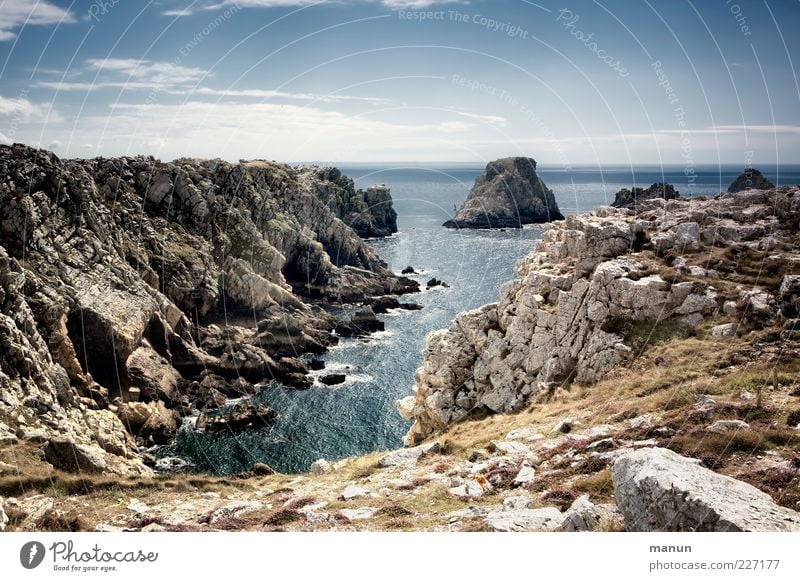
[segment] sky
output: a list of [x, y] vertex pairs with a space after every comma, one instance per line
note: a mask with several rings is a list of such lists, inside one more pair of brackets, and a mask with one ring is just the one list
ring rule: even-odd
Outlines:
[[64, 158], [148, 154], [166, 160], [184, 157], [325, 162], [479, 162], [512, 155], [527, 155], [550, 167], [619, 164], [679, 164], [687, 169], [706, 164], [788, 164], [800, 162], [800, 86], [796, 67], [800, 60], [800, 0], [538, 0], [330, 0], [0, 0], [0, 140], [49, 148]]

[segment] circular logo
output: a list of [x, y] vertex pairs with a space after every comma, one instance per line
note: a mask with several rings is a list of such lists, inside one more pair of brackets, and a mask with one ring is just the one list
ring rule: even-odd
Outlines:
[[24, 544], [20, 551], [20, 561], [23, 567], [27, 569], [33, 569], [39, 566], [42, 562], [45, 556], [45, 548], [43, 544], [37, 541], [32, 541]]

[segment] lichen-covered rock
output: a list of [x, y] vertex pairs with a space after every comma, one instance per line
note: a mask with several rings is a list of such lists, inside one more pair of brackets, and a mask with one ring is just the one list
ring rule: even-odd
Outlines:
[[556, 202], [553, 193], [536, 173], [536, 161], [531, 158], [516, 157], [495, 160], [487, 165], [484, 173], [477, 177], [474, 185], [467, 199], [452, 219], [444, 223], [444, 227], [481, 229], [496, 228], [520, 228], [525, 224], [549, 222], [563, 219]]
[[800, 513], [777, 505], [767, 494], [748, 484], [714, 472], [700, 465], [697, 460], [684, 457], [664, 448], [644, 448], [621, 455], [613, 464], [612, 477], [615, 498], [624, 518], [627, 531], [697, 531], [718, 532], [741, 531], [769, 532], [776, 531], [800, 531]]

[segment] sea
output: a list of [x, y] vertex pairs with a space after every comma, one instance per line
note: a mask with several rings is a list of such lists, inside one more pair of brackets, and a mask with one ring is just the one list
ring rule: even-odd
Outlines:
[[[309, 390], [288, 389], [274, 382], [263, 386], [256, 398], [269, 404], [279, 415], [277, 422], [237, 433], [198, 433], [185, 424], [173, 445], [158, 450], [158, 456], [178, 456], [191, 462], [197, 471], [226, 475], [248, 470], [254, 463], [263, 462], [283, 473], [302, 473], [317, 459], [332, 460], [400, 447], [410, 424], [395, 411], [395, 400], [411, 394], [414, 371], [421, 365], [426, 336], [434, 330], [447, 328], [458, 313], [497, 301], [500, 286], [514, 278], [514, 263], [531, 251], [541, 232], [535, 224], [520, 230], [485, 231], [451, 230], [441, 226], [465, 199], [476, 178], [485, 166], [474, 164], [356, 164], [340, 167], [360, 188], [381, 182], [390, 187], [400, 231], [392, 237], [367, 241], [395, 273], [412, 265], [422, 286], [433, 276], [449, 284], [402, 298], [423, 305], [420, 311], [398, 311], [379, 316], [385, 321], [385, 330], [365, 338], [344, 340], [323, 356], [327, 368], [319, 374], [345, 373], [346, 383], [330, 387], [318, 383]], [[539, 168], [538, 174], [554, 192], [561, 212], [566, 215], [610, 204], [619, 189], [665, 181], [673, 184], [683, 196], [717, 195], [742, 171], [738, 166], [695, 167], [688, 177], [682, 167], [607, 167]], [[780, 174], [773, 168], [761, 168], [767, 178], [779, 185], [800, 183], [800, 166], [780, 166]]]

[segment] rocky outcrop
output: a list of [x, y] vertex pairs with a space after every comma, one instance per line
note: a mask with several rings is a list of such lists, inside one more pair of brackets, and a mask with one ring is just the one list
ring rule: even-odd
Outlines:
[[668, 200], [680, 198], [680, 194], [671, 183], [655, 183], [647, 188], [634, 187], [630, 189], [623, 188], [616, 193], [612, 207], [634, 209], [643, 201], [657, 199]]
[[206, 412], [197, 419], [196, 426], [197, 430], [209, 432], [227, 430], [235, 432], [256, 425], [263, 425], [277, 418], [277, 413], [266, 404], [245, 400], [236, 403], [223, 411], [212, 413]]
[[[613, 369], [630, 361], [654, 333], [689, 332], [702, 321], [720, 314], [726, 302], [714, 285], [703, 281], [710, 271], [701, 267], [686, 279], [670, 269], [680, 268], [679, 253], [702, 253], [704, 248], [730, 248], [736, 253], [762, 249], [766, 242], [774, 248], [790, 248], [800, 210], [800, 195], [794, 190], [719, 195], [713, 200], [647, 200], [638, 205], [638, 215], [627, 209], [601, 208], [591, 215], [570, 215], [565, 221], [542, 227], [542, 237], [530, 255], [516, 264], [520, 278], [501, 287], [499, 302], [457, 316], [449, 329], [432, 332], [428, 337], [422, 367], [415, 372], [413, 394], [397, 403], [400, 414], [414, 423], [405, 440], [410, 446], [475, 413], [508, 413], [522, 408], [536, 395], [547, 394], [561, 384], [575, 382], [589, 385], [607, 376]], [[765, 289], [738, 289], [739, 301], [731, 303], [729, 312], [738, 317], [761, 321], [778, 316], [775, 301]], [[791, 295], [792, 282], [786, 282], [786, 296]], [[782, 304], [794, 305], [791, 297]], [[793, 306], [785, 310], [792, 317]]]
[[[312, 382], [297, 354], [322, 351], [337, 340], [334, 328], [343, 323], [319, 306], [319, 302], [365, 302], [374, 297], [417, 291], [418, 283], [393, 275], [375, 253], [339, 216], [344, 210], [335, 200], [360, 197], [339, 171], [292, 167], [267, 161], [229, 163], [219, 160], [180, 159], [167, 164], [149, 157], [63, 161], [50, 152], [17, 145], [0, 148], [0, 437], [40, 442], [67, 440], [98, 461], [79, 465], [61, 461], [63, 445], [50, 446], [50, 457], [66, 470], [105, 465], [108, 472], [147, 472], [124, 425], [143, 443], [161, 443], [175, 431], [175, 416], [219, 406], [226, 398], [252, 395], [260, 381], [275, 379], [306, 386]], [[388, 218], [388, 190], [380, 212], [368, 212], [376, 229]], [[379, 326], [373, 313], [371, 321], [345, 321], [356, 335], [368, 324]], [[143, 404], [146, 409], [130, 409], [129, 402]]]
[[769, 495], [746, 483], [714, 472], [700, 465], [699, 461], [683, 457], [667, 449], [653, 448], [628, 452], [615, 461], [612, 471], [615, 498], [624, 518], [627, 531], [666, 531], [675, 532], [694, 531], [717, 532], [757, 531], [761, 532], [784, 531], [800, 531], [800, 513], [777, 505]]
[[481, 229], [498, 228], [520, 228], [526, 224], [550, 222], [563, 219], [556, 202], [553, 193], [536, 173], [536, 161], [531, 158], [517, 157], [496, 160], [487, 164], [485, 172], [477, 177], [474, 185], [467, 199], [452, 219], [444, 223], [444, 227]]
[[320, 168], [315, 171], [316, 178], [315, 187], [319, 196], [337, 217], [350, 227], [362, 238], [385, 237], [397, 232], [397, 218], [389, 188], [384, 184], [375, 184], [364, 190], [356, 190], [352, 179], [344, 175], [336, 168]]
[[752, 189], [759, 190], [768, 190], [774, 188], [774, 184], [767, 179], [759, 170], [752, 168], [746, 168], [729, 186], [727, 190], [730, 194]]

